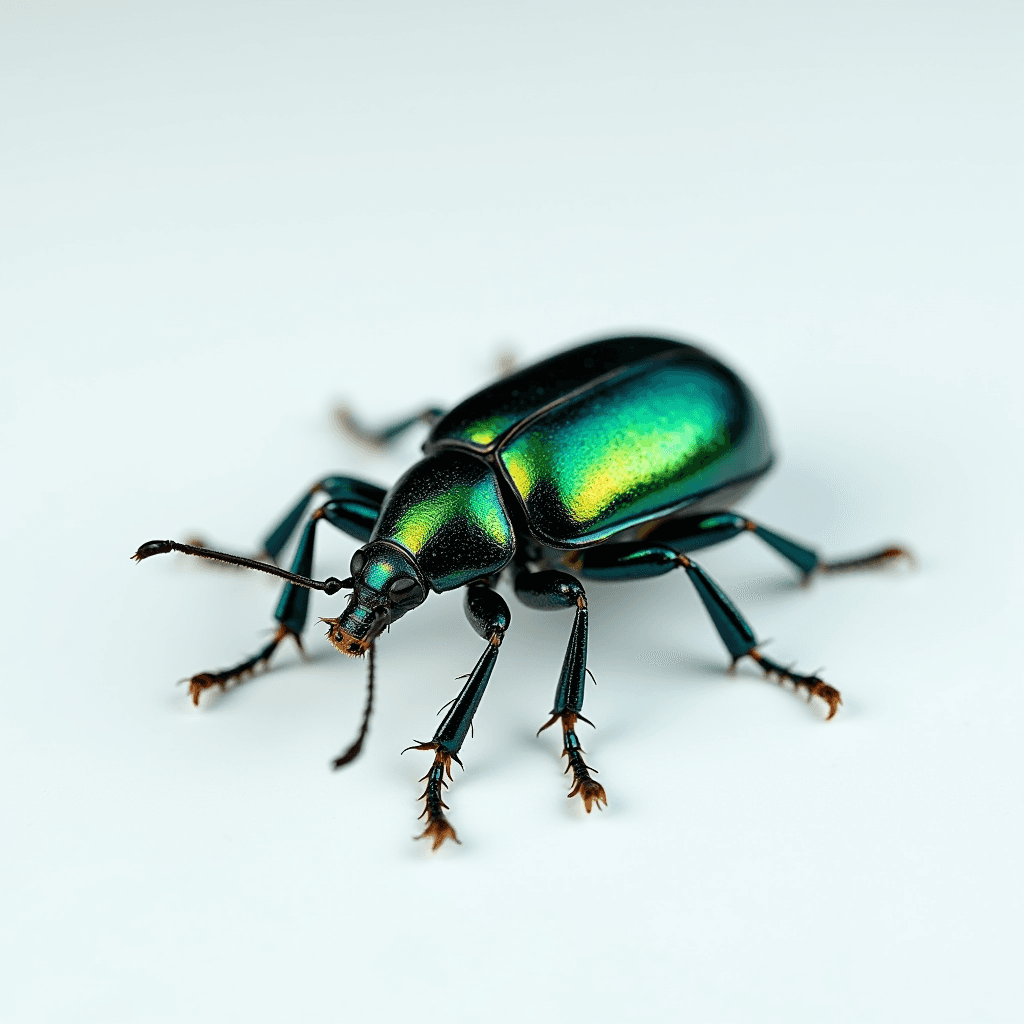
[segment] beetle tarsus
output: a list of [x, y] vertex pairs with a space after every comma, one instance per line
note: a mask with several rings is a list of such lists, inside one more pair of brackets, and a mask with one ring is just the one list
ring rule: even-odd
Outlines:
[[599, 809], [607, 804], [607, 798], [603, 786], [591, 777], [590, 772], [598, 771], [586, 764], [583, 758], [584, 752], [575, 731], [576, 720], [588, 721], [577, 712], [566, 711], [560, 714], [555, 714], [539, 731], [543, 731], [556, 721], [561, 720], [563, 732], [563, 755], [568, 761], [566, 773], [572, 772], [574, 783], [567, 795], [569, 799], [579, 794], [584, 803], [588, 815], [595, 804]]
[[296, 633], [282, 625], [277, 630], [274, 637], [265, 647], [252, 657], [230, 669], [213, 672], [200, 672], [189, 679], [189, 694], [193, 704], [198, 707], [201, 694], [206, 690], [217, 685], [223, 693], [229, 684], [241, 682], [254, 673], [262, 666], [266, 666], [277, 647], [286, 637], [291, 636], [295, 641], [300, 651], [303, 651], [301, 639]]
[[830, 574], [882, 567], [901, 559], [906, 561], [912, 567], [916, 564], [912, 553], [908, 549], [897, 546], [890, 546], [875, 552], [852, 558], [819, 563], [815, 571], [822, 574]]
[[406, 749], [423, 750], [433, 750], [435, 754], [434, 761], [429, 771], [420, 781], [426, 782], [426, 787], [420, 798], [426, 802], [423, 811], [418, 817], [426, 820], [424, 831], [414, 838], [419, 839], [430, 839], [432, 851], [436, 851], [449, 839], [461, 845], [455, 830], [444, 813], [449, 807], [443, 800], [443, 792], [452, 778], [451, 767], [452, 760], [458, 761], [458, 756], [433, 743], [422, 743]]
[[815, 697], [821, 699], [829, 708], [826, 720], [833, 719], [842, 703], [840, 691], [826, 683], [817, 674], [805, 675], [794, 672], [791, 667], [782, 666], [763, 655], [755, 649], [751, 650], [733, 661], [734, 666], [740, 658], [749, 656], [759, 665], [768, 677], [776, 677], [780, 682], [789, 681], [795, 688], [807, 691], [808, 701]]

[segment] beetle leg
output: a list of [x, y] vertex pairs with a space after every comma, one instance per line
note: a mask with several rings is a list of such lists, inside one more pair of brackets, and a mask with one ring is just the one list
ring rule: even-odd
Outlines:
[[839, 572], [879, 567], [900, 558], [912, 561], [911, 553], [903, 547], [891, 546], [858, 557], [830, 562], [825, 561], [812, 549], [734, 512], [720, 512], [699, 516], [682, 517], [665, 520], [643, 536], [645, 543], [666, 544], [677, 552], [690, 552], [721, 543], [745, 532], [751, 532], [797, 568], [806, 582], [816, 573]]
[[[334, 490], [347, 496], [326, 503], [314, 512], [302, 532], [290, 572], [305, 577], [311, 576], [316, 526], [323, 519], [358, 539], [366, 539], [379, 511], [379, 502], [373, 505], [371, 489], [385, 493], [372, 485], [340, 478], [328, 478], [318, 484], [318, 488], [328, 489], [333, 486]], [[254, 656], [227, 670], [197, 673], [189, 679], [189, 690], [193, 703], [198, 705], [201, 693], [214, 685], [226, 690], [229, 683], [242, 681], [262, 666], [266, 666], [277, 647], [285, 637], [292, 636], [302, 651], [301, 637], [308, 615], [309, 589], [289, 582], [284, 587], [275, 613], [278, 629], [273, 640]], [[289, 518], [299, 519], [306, 506], [300, 502], [276, 531], [280, 532]], [[360, 499], [349, 484], [355, 484], [362, 488], [365, 496]], [[286, 543], [286, 537], [279, 546]]]
[[551, 570], [532, 573], [524, 569], [515, 576], [516, 595], [528, 606], [540, 610], [556, 610], [575, 607], [575, 616], [560, 675], [550, 719], [539, 729], [538, 734], [557, 722], [561, 721], [563, 736], [563, 755], [568, 761], [566, 771], [573, 774], [573, 784], [568, 796], [581, 796], [588, 814], [594, 805], [600, 807], [608, 802], [603, 786], [591, 777], [590, 772], [594, 770], [583, 759], [584, 752], [575, 730], [577, 720], [587, 721], [582, 715], [586, 671], [588, 628], [588, 611], [584, 588], [576, 578], [567, 573]]
[[[332, 476], [316, 481], [300, 498], [297, 502], [268, 533], [261, 543], [255, 558], [277, 564], [278, 557], [291, 539], [315, 495], [320, 491], [332, 499], [344, 501], [358, 514], [353, 517], [353, 524], [360, 527], [357, 532], [340, 527], [360, 539], [368, 539], [386, 492], [376, 485], [354, 478]], [[192, 537], [186, 542], [195, 547], [206, 548], [210, 546], [202, 537]]]
[[198, 706], [202, 692], [217, 685], [223, 692], [231, 682], [240, 682], [260, 668], [266, 666], [277, 647], [286, 637], [291, 636], [302, 651], [301, 638], [283, 625], [279, 626], [272, 640], [256, 654], [232, 668], [215, 672], [203, 672], [193, 675], [189, 680], [189, 694], [194, 705]]
[[823, 573], [838, 573], [879, 567], [900, 559], [907, 561], [912, 566], [916, 563], [911, 550], [898, 546], [891, 546], [861, 556], [828, 562], [820, 562], [816, 571]]
[[376, 430], [371, 430], [361, 425], [347, 406], [340, 406], [335, 409], [334, 415], [336, 424], [347, 435], [367, 447], [377, 450], [385, 449], [413, 427], [421, 423], [431, 427], [443, 417], [444, 410], [434, 407], [428, 407], [417, 413]]
[[585, 577], [609, 580], [642, 579], [664, 574], [678, 568], [684, 568], [732, 659], [733, 666], [744, 657], [752, 657], [767, 674], [788, 680], [808, 693], [808, 700], [818, 696], [829, 706], [828, 719], [833, 718], [842, 702], [840, 692], [814, 675], [806, 676], [779, 665], [757, 652], [758, 642], [752, 628], [713, 579], [699, 566], [686, 556], [665, 545], [638, 542], [629, 544], [605, 544], [582, 552], [581, 572]]
[[474, 583], [467, 588], [465, 604], [466, 615], [477, 633], [488, 641], [488, 645], [430, 741], [416, 744], [408, 749], [433, 751], [435, 756], [431, 768], [421, 781], [427, 782], [421, 798], [426, 802], [421, 817], [427, 821], [424, 830], [417, 838], [429, 838], [432, 842], [432, 850], [436, 850], [449, 838], [459, 844], [456, 832], [444, 813], [448, 809], [443, 800], [443, 792], [451, 778], [451, 761], [461, 764], [458, 754], [470, 729], [473, 717], [481, 701], [497, 658], [500, 646], [511, 621], [511, 614], [504, 600], [485, 583]]
[[312, 499], [318, 491], [325, 493], [334, 502], [341, 502], [351, 510], [350, 523], [335, 522], [331, 515], [326, 516], [339, 528], [360, 540], [367, 540], [380, 510], [386, 491], [376, 485], [354, 478], [330, 476], [318, 481], [302, 496], [296, 504], [268, 534], [262, 544], [262, 553], [274, 561], [291, 539]]
[[814, 674], [808, 676], [793, 672], [791, 667], [784, 667], [763, 655], [754, 648], [738, 658], [734, 658], [733, 667], [743, 656], [749, 656], [761, 667], [767, 677], [775, 677], [781, 682], [786, 679], [793, 684], [794, 688], [806, 690], [809, 699], [817, 697], [828, 705], [827, 719], [834, 717], [842, 703], [840, 692]]

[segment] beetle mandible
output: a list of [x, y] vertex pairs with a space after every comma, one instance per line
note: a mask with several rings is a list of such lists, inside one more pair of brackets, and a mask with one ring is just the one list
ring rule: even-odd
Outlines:
[[[277, 633], [261, 651], [229, 670], [199, 673], [189, 680], [192, 700], [212, 686], [224, 688], [267, 662], [287, 636], [301, 645], [310, 589], [351, 592], [339, 615], [325, 620], [329, 640], [347, 656], [370, 655], [367, 703], [357, 740], [333, 764], [339, 768], [359, 755], [373, 703], [373, 645], [383, 630], [423, 603], [429, 593], [465, 589], [465, 615], [487, 645], [431, 740], [407, 748], [434, 753], [424, 792], [424, 832], [435, 848], [456, 837], [442, 796], [497, 659], [512, 613], [494, 586], [507, 573], [518, 599], [534, 609], [573, 611], [574, 619], [547, 726], [559, 724], [572, 781], [569, 797], [581, 796], [587, 812], [607, 802], [604, 787], [591, 776], [575, 727], [582, 717], [587, 666], [588, 607], [583, 580], [638, 580], [682, 569], [693, 584], [734, 664], [748, 656], [769, 674], [825, 701], [831, 719], [841, 703], [840, 693], [816, 675], [800, 674], [764, 656], [752, 627], [690, 553], [751, 531], [809, 579], [813, 574], [879, 566], [910, 554], [901, 547], [887, 547], [855, 558], [826, 562], [814, 551], [730, 509], [770, 470], [773, 458], [765, 417], [747, 385], [721, 362], [692, 344], [657, 337], [631, 336], [588, 342], [503, 377], [445, 413], [432, 408], [371, 436], [383, 445], [419, 422], [432, 425], [420, 460], [388, 491], [358, 479], [331, 475], [316, 482], [265, 538], [258, 561], [175, 541], [150, 541], [136, 550], [135, 560], [174, 550], [275, 574], [287, 580], [275, 613]], [[324, 521], [363, 543], [352, 557], [348, 579], [311, 580], [315, 531]], [[306, 521], [289, 572], [275, 565], [318, 491], [328, 498]]]

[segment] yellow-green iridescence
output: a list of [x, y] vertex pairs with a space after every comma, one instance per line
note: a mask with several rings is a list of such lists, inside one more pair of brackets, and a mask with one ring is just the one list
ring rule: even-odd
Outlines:
[[480, 446], [487, 446], [515, 421], [515, 417], [507, 414], [501, 414], [474, 422], [460, 432], [465, 439]]
[[397, 558], [393, 560], [386, 557], [387, 556], [379, 556], [367, 566], [364, 575], [364, 584], [377, 591], [383, 591], [384, 586], [394, 577], [402, 572], [406, 572], [405, 565], [399, 565]]
[[501, 509], [493, 480], [487, 479], [473, 485], [458, 485], [417, 502], [407, 509], [388, 531], [388, 538], [394, 540], [416, 556], [441, 529], [451, 529], [454, 519], [479, 527], [497, 546], [506, 547], [510, 540], [509, 525]]
[[679, 502], [700, 489], [699, 479], [731, 447], [738, 397], [728, 382], [697, 367], [668, 367], [587, 396], [587, 401], [560, 407], [516, 437], [500, 455], [507, 471], [529, 510], [531, 519], [551, 536], [557, 520], [563, 539], [579, 539], [596, 532], [603, 534], [649, 511]]

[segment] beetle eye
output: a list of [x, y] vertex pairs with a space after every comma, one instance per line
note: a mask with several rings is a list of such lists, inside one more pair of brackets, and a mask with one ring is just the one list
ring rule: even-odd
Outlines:
[[350, 571], [353, 576], [357, 576], [362, 570], [366, 563], [366, 553], [362, 550], [357, 550], [353, 555], [350, 564]]
[[402, 577], [395, 580], [389, 588], [388, 593], [389, 597], [399, 601], [404, 601], [413, 596], [414, 592], [420, 590], [420, 585], [416, 580], [409, 577]]

